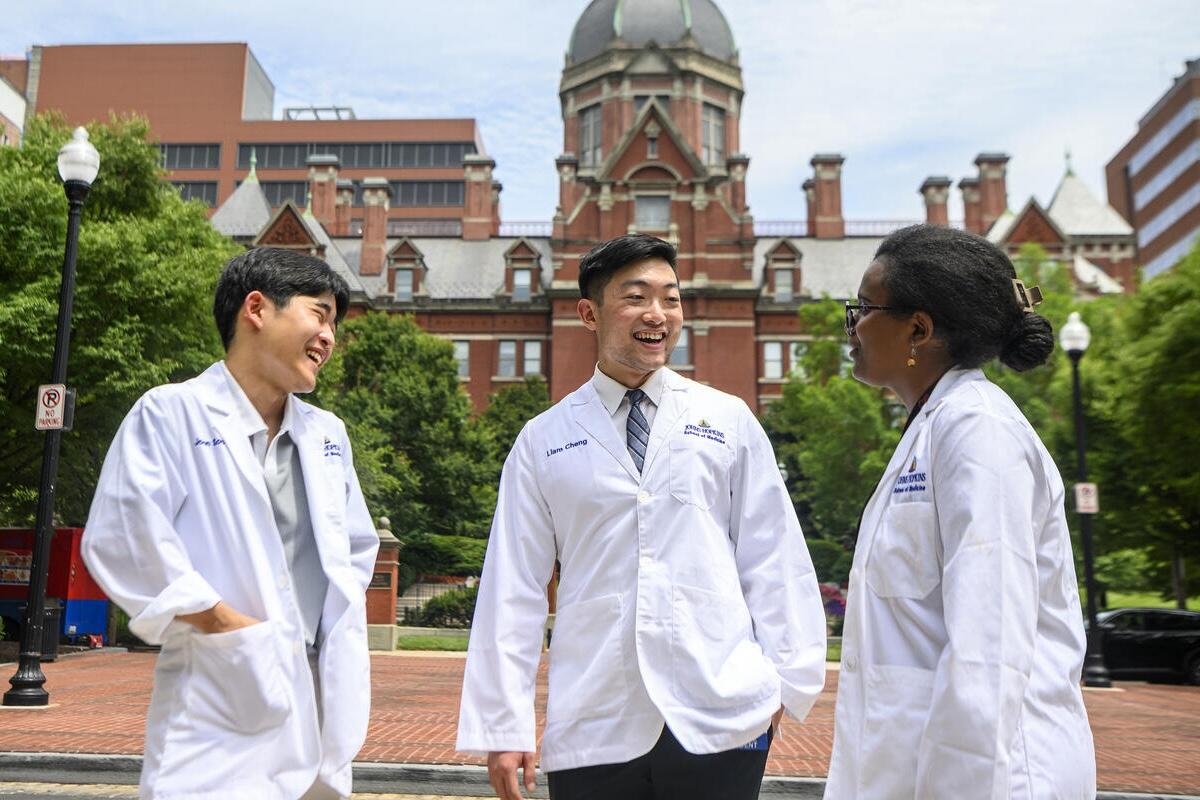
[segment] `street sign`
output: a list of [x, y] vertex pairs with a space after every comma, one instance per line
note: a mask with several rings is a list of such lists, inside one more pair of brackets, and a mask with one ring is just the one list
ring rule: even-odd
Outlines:
[[39, 430], [52, 430], [64, 428], [67, 403], [67, 391], [65, 385], [59, 384], [39, 386], [37, 401], [35, 428]]
[[1100, 512], [1099, 506], [1098, 489], [1097, 484], [1081, 482], [1082, 483], [1076, 483], [1074, 488], [1076, 508], [1077, 513], [1095, 514]]

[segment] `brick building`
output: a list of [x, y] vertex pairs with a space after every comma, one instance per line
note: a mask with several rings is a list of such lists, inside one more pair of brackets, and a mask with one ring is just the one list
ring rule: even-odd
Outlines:
[[[481, 228], [494, 229], [499, 219], [499, 185], [491, 181], [492, 160], [488, 159], [474, 119], [358, 120], [349, 108], [288, 108], [281, 119], [273, 119], [274, 86], [246, 43], [190, 44], [33, 46], [24, 59], [0, 59], [0, 73], [25, 95], [28, 115], [57, 109], [74, 125], [108, 118], [110, 114], [135, 112], [147, 117], [159, 141], [170, 180], [186, 198], [197, 199], [214, 208], [230, 197], [256, 157], [260, 186], [275, 207], [287, 200], [305, 206], [310, 174], [323, 175], [322, 159], [336, 155], [341, 167], [342, 190], [351, 192], [347, 229], [357, 231], [365, 215], [362, 182], [367, 175], [385, 178], [391, 194], [388, 217], [392, 230], [472, 236]], [[484, 184], [466, 185], [467, 172]], [[483, 188], [482, 197], [467, 196], [471, 190]], [[467, 207], [475, 216], [466, 220]]]
[[[765, 223], [752, 218], [745, 186], [751, 157], [743, 152], [739, 129], [745, 89], [734, 35], [714, 0], [591, 0], [572, 31], [559, 88], [563, 125], [563, 150], [555, 161], [560, 192], [553, 220], [544, 223], [500, 223], [498, 190], [474, 120], [270, 119], [273, 88], [246, 44], [34, 47], [27, 62], [0, 62], [0, 73], [24, 81], [32, 111], [59, 107], [74, 123], [107, 116], [109, 109], [145, 112], [162, 142], [172, 182], [213, 185], [213, 226], [243, 243], [301, 248], [323, 257], [349, 281], [354, 309], [411, 313], [423, 328], [454, 343], [462, 382], [479, 410], [490, 394], [531, 374], [544, 375], [556, 400], [589, 378], [596, 359], [595, 343], [576, 317], [578, 261], [594, 243], [632, 230], [656, 234], [677, 245], [686, 323], [671, 365], [680, 373], [740, 396], [756, 410], [779, 395], [808, 340], [796, 313], [801, 304], [823, 297], [850, 298], [884, 235], [906, 223], [845, 220], [842, 211], [842, 154], [816, 153], [796, 199], [807, 203], [805, 219]], [[1056, 256], [1086, 255], [1075, 276], [1083, 291], [1113, 290], [1112, 265], [1092, 245], [1110, 246], [1115, 229], [1084, 230], [1103, 215], [1081, 195], [1082, 183], [1065, 178], [1047, 217], [1060, 241]], [[982, 153], [976, 161], [978, 175], [960, 181], [967, 229], [992, 236], [1011, 250], [1043, 231], [1024, 219], [1041, 208], [1008, 212], [1004, 154]], [[950, 179], [932, 176], [920, 186], [928, 222], [949, 224]], [[460, 189], [439, 196], [444, 204], [413, 205], [412, 181], [455, 183]], [[65, 82], [67, 73], [90, 75], [82, 87]], [[186, 109], [168, 100], [188, 96]]]
[[1138, 130], [1105, 167], [1109, 203], [1137, 229], [1138, 256], [1148, 278], [1167, 270], [1186, 254], [1200, 236], [1200, 57], [1186, 62], [1184, 71], [1138, 122]]
[[0, 73], [0, 146], [18, 146], [21, 141], [24, 123], [26, 104], [24, 94]]

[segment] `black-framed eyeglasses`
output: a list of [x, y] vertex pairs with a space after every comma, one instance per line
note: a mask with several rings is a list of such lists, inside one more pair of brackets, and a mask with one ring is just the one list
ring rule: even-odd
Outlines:
[[864, 303], [852, 303], [847, 301], [845, 305], [845, 328], [847, 335], [853, 335], [858, 323], [865, 314], [874, 310], [896, 311], [901, 309], [897, 307]]

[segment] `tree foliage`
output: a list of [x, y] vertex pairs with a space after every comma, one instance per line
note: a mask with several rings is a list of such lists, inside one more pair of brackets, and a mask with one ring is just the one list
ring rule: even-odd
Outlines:
[[345, 420], [355, 451], [355, 462], [371, 512], [388, 516], [402, 541], [410, 532], [486, 536], [496, 497], [493, 443], [485, 430], [471, 420], [469, 398], [461, 389], [451, 343], [422, 331], [410, 316], [370, 313], [345, 322], [338, 333], [339, 345], [323, 374], [315, 400]]
[[[89, 126], [89, 134], [101, 157], [101, 168], [83, 211], [77, 261], [77, 278], [67, 382], [78, 391], [74, 430], [64, 434], [55, 505], [60, 522], [80, 525], [85, 519], [103, 457], [119, 423], [139, 395], [155, 385], [194, 376], [222, 354], [211, 316], [212, 291], [221, 267], [238, 249], [209, 225], [203, 205], [183, 202], [161, 179], [158, 148], [149, 141], [147, 121], [132, 116]], [[0, 148], [0, 338], [5, 355], [0, 364], [0, 417], [8, 423], [0, 429], [0, 523], [30, 525], [36, 501], [44, 436], [33, 428], [36, 388], [49, 380], [54, 346], [68, 207], [56, 167], [57, 150], [70, 138], [70, 129], [59, 116], [38, 116], [27, 125], [22, 148]]]
[[525, 424], [550, 407], [548, 388], [542, 376], [527, 376], [523, 382], [503, 389], [490, 395], [488, 408], [479, 416], [479, 422], [491, 437], [496, 447], [497, 461], [496, 481], [499, 479], [499, 470]]

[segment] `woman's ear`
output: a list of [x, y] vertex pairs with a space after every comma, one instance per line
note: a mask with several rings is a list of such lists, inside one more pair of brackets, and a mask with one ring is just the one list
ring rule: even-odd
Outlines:
[[917, 347], [928, 344], [933, 339], [934, 333], [934, 324], [930, 315], [924, 311], [918, 311], [913, 314], [912, 321], [912, 344]]

